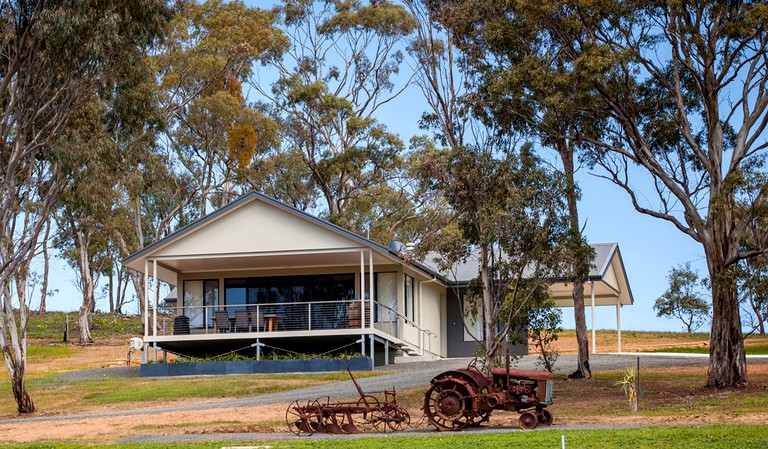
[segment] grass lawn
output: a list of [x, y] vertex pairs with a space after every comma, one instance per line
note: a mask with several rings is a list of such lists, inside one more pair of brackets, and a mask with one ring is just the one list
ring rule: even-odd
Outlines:
[[[758, 341], [754, 342], [747, 339], [745, 342], [745, 351], [747, 355], [768, 355], [768, 342]], [[659, 352], [682, 353], [705, 354], [709, 354], [709, 347], [676, 347], [656, 349], [649, 352]]]
[[33, 444], [4, 446], [10, 448], [40, 449], [45, 448], [77, 448], [82, 447], [97, 448], [146, 449], [175, 448], [184, 449], [255, 446], [267, 446], [277, 449], [285, 448], [300, 449], [372, 449], [396, 447], [400, 449], [441, 449], [447, 447], [454, 449], [504, 449], [511, 448], [544, 449], [560, 448], [564, 435], [566, 448], [595, 449], [620, 449], [633, 448], [668, 449], [691, 448], [752, 449], [768, 447], [768, 426], [756, 425], [709, 425], [705, 426], [654, 427], [635, 429], [560, 431], [555, 429], [546, 431], [496, 433], [448, 432], [417, 436], [399, 435], [393, 438], [385, 438], [378, 435], [362, 438], [317, 439], [296, 437], [286, 441], [249, 441], [229, 442], [225, 441], [198, 443], [166, 444], [74, 445], [59, 441]]
[[[126, 388], [126, 379], [116, 378], [92, 379], [74, 382], [67, 381], [53, 376], [32, 378], [28, 380], [27, 387], [38, 408], [48, 413], [75, 413], [85, 411], [90, 407], [113, 404], [134, 404], [138, 406], [149, 406], [165, 402], [184, 399], [236, 398], [277, 392], [349, 379], [348, 373], [321, 373], [313, 374], [202, 376], [193, 376], [178, 378], [130, 378], [130, 388]], [[0, 415], [10, 415], [15, 413], [15, 403], [9, 400], [0, 402]], [[0, 397], [12, 397], [9, 381], [0, 381]], [[359, 378], [368, 377], [381, 374], [377, 372], [362, 372], [354, 374]]]

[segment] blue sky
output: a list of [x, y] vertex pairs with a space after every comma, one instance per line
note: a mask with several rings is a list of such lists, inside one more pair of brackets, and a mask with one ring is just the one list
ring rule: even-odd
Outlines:
[[[657, 317], [652, 309], [653, 303], [667, 288], [667, 273], [674, 266], [688, 262], [702, 274], [707, 271], [700, 245], [665, 221], [642, 215], [634, 210], [627, 195], [609, 182], [598, 178], [584, 167], [576, 175], [581, 189], [580, 216], [588, 241], [594, 243], [618, 242], [634, 298], [635, 304], [622, 309], [622, 329], [635, 330], [682, 330], [682, 324], [677, 321]], [[378, 115], [380, 120], [407, 142], [414, 135], [425, 134], [418, 127], [418, 121], [426, 106], [417, 86], [412, 86], [395, 101], [383, 107]], [[63, 262], [57, 260], [51, 272], [51, 289], [57, 289], [58, 293], [48, 300], [48, 310], [74, 311], [78, 309], [81, 295], [74, 286], [75, 272]], [[616, 325], [615, 307], [598, 307], [596, 313], [597, 328], [613, 329]], [[572, 309], [563, 309], [563, 327], [574, 328]], [[271, 1], [246, 2], [267, 8], [277, 2]], [[558, 159], [553, 152], [543, 155], [556, 166]], [[105, 298], [97, 302], [97, 308], [104, 310], [109, 309]], [[648, 191], [649, 204], [654, 205], [653, 191]], [[127, 312], [136, 312], [136, 304], [127, 306]], [[40, 299], [35, 297], [31, 305], [35, 309]], [[588, 309], [587, 313], [588, 327], [590, 314]]]

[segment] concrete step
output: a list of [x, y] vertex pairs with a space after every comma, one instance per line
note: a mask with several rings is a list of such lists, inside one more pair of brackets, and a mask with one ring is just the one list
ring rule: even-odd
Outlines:
[[429, 362], [439, 360], [442, 358], [436, 356], [428, 355], [420, 356], [422, 355], [414, 355], [412, 356], [397, 356], [393, 359], [395, 364], [411, 363], [418, 362]]

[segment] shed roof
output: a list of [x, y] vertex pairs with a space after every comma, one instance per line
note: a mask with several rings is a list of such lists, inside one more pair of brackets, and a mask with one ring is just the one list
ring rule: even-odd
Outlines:
[[[592, 266], [585, 284], [585, 297], [591, 297], [593, 286], [595, 290], [596, 305], [615, 305], [617, 301], [624, 305], [633, 304], [634, 301], [621, 257], [618, 243], [598, 243], [591, 245], [595, 252], [595, 256], [592, 262]], [[449, 270], [441, 271], [438, 264], [439, 256], [435, 253], [428, 253], [423, 263], [437, 272], [441, 272], [446, 279], [450, 282], [457, 285], [463, 285], [476, 278], [479, 272], [479, 258], [477, 252], [473, 252], [467, 259], [452, 266]], [[552, 284], [550, 288], [550, 294], [558, 306], [564, 307], [573, 306], [572, 288], [566, 281], [559, 281]]]

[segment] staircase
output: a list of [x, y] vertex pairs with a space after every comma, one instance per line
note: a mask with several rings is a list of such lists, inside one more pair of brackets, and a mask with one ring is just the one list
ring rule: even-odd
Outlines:
[[393, 345], [397, 351], [400, 351], [401, 355], [395, 356], [394, 361], [395, 364], [439, 360], [441, 357], [429, 354], [421, 355], [418, 350], [418, 349], [403, 341], [396, 343], [393, 342]]

